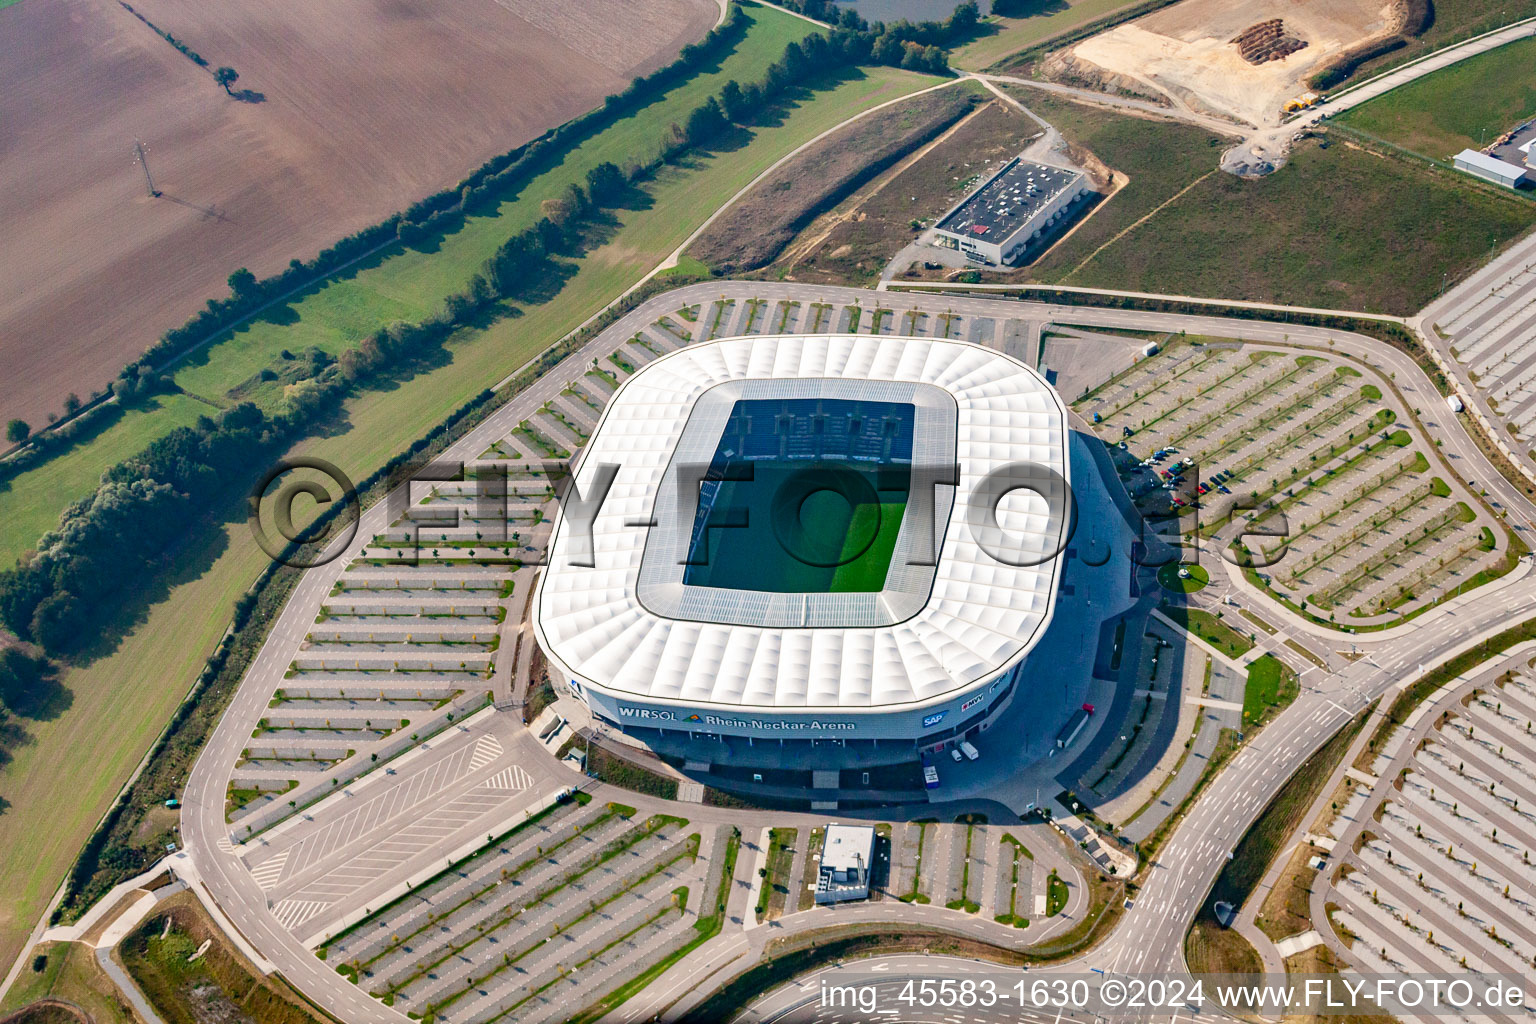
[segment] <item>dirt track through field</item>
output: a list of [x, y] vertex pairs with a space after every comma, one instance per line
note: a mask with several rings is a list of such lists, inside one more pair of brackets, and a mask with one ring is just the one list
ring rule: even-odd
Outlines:
[[[216, 65], [232, 65], [260, 103], [231, 99], [199, 68], [114, 0], [28, 0], [0, 12], [0, 220], [7, 227], [0, 267], [0, 418], [21, 417], [38, 427], [72, 389], [84, 396], [208, 299], [224, 293], [224, 278], [240, 265], [265, 275], [454, 182], [482, 161], [594, 106], [635, 76], [668, 62], [684, 44], [701, 38], [719, 15], [714, 0], [454, 0], [342, 0], [297, 6], [273, 0], [136, 0], [133, 7]], [[131, 148], [142, 138], [161, 198], [150, 199]]]

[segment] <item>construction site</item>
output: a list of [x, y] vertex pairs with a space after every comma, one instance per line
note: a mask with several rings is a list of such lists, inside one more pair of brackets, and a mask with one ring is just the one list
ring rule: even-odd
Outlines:
[[1225, 3], [1218, 0], [1186, 0], [1138, 19], [1121, 24], [1049, 56], [1042, 67], [1046, 75], [1061, 81], [1154, 99], [1171, 107], [1220, 117], [1238, 124], [1260, 127], [1277, 126], [1286, 107], [1305, 94], [1309, 78], [1337, 57], [1371, 39], [1398, 32], [1405, 16], [1404, 5], [1370, 0], [1302, 0], [1284, 4], [1271, 0]]

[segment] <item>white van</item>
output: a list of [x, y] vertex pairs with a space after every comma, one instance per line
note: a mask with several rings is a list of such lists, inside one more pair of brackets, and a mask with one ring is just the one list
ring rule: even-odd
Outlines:
[[973, 761], [979, 759], [979, 751], [969, 741], [962, 741], [959, 745], [959, 749], [964, 755], [968, 759]]

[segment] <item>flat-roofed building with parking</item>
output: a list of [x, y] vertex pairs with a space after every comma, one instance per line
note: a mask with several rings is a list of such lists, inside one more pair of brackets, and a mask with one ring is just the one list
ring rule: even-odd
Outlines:
[[867, 898], [869, 894], [876, 836], [874, 827], [831, 824], [826, 827], [816, 886], [815, 901], [822, 904]]
[[958, 250], [973, 262], [999, 265], [1012, 264], [1059, 232], [1081, 207], [1090, 193], [1087, 177], [1080, 171], [1038, 163], [1015, 157], [947, 212], [934, 229], [934, 245]]

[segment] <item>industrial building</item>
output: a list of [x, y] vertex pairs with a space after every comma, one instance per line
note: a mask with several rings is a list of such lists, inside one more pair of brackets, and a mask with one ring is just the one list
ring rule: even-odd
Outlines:
[[826, 827], [814, 898], [817, 904], [827, 904], [867, 898], [869, 894], [875, 853], [876, 832], [872, 826], [857, 826], [830, 824]]
[[1028, 161], [1016, 156], [946, 213], [934, 229], [934, 245], [957, 250], [973, 262], [994, 265], [1012, 265], [1065, 226], [1091, 194], [1086, 176], [1082, 172]]
[[1526, 168], [1496, 158], [1475, 150], [1467, 149], [1457, 154], [1454, 159], [1454, 164], [1457, 169], [1484, 180], [1509, 188], [1517, 188], [1527, 180], [1528, 172]]
[[996, 350], [934, 337], [834, 336], [738, 337], [688, 346], [644, 366], [615, 392], [573, 472], [581, 506], [562, 503], [533, 607], [533, 626], [557, 688], [586, 703], [598, 725], [697, 770], [782, 769], [836, 775], [835, 770], [915, 763], [921, 751], [939, 751], [985, 730], [1029, 678], [1026, 658], [1051, 622], [1070, 513], [1066, 411], [1058, 395], [1035, 370]]

